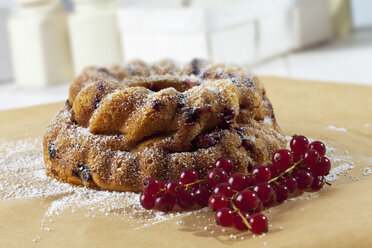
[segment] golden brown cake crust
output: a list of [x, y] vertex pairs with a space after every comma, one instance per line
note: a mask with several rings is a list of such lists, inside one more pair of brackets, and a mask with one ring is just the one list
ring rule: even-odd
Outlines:
[[212, 65], [202, 60], [194, 60], [182, 67], [169, 60], [164, 60], [150, 66], [140, 61], [135, 61], [123, 67], [116, 65], [104, 68], [94, 67], [87, 68], [72, 83], [68, 100], [49, 125], [44, 140], [44, 156], [48, 175], [73, 184], [119, 191], [140, 191], [142, 181], [149, 176], [164, 180], [178, 177], [181, 171], [187, 168], [195, 168], [203, 177], [219, 157], [229, 157], [234, 163], [236, 171], [247, 172], [250, 166], [260, 163], [268, 163], [275, 151], [285, 146], [284, 137], [276, 121], [272, 106], [266, 95], [265, 90], [259, 80], [242, 67], [219, 64]]

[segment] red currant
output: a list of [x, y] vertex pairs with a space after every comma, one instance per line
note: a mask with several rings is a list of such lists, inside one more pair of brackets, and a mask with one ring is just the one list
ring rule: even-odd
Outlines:
[[272, 165], [274, 164], [270, 164], [266, 166], [269, 168], [271, 175], [271, 179], [276, 177], [280, 174], [279, 173], [278, 169], [274, 166]]
[[313, 173], [314, 169], [314, 166], [310, 166], [305, 164], [298, 166], [298, 169], [302, 169], [307, 171], [311, 173]]
[[276, 181], [280, 184], [285, 185], [288, 189], [289, 193], [292, 193], [297, 190], [297, 182], [295, 178], [291, 176], [287, 175], [289, 176], [287, 176], [283, 178], [280, 178]]
[[270, 169], [266, 166], [261, 165], [253, 168], [252, 173], [253, 183], [256, 184], [266, 182], [270, 180], [271, 178], [271, 174]]
[[303, 154], [294, 153], [293, 150], [291, 153], [293, 157], [293, 162], [295, 163], [301, 160], [302, 158], [303, 160]]
[[285, 149], [280, 149], [273, 154], [272, 161], [273, 165], [281, 172], [286, 170], [287, 169], [292, 166], [293, 162], [293, 158], [291, 152]]
[[253, 191], [255, 191], [258, 197], [263, 203], [267, 202], [271, 199], [273, 192], [273, 188], [269, 185], [271, 184], [265, 183], [260, 183], [254, 187]]
[[186, 210], [192, 208], [195, 202], [195, 195], [192, 191], [186, 190], [182, 193], [182, 195], [178, 197], [177, 198], [177, 203], [181, 208]]
[[155, 199], [155, 205], [156, 209], [163, 212], [167, 212], [172, 210], [175, 204], [176, 200], [174, 196], [168, 194], [164, 194]]
[[162, 190], [166, 190], [166, 184], [168, 184], [164, 181], [158, 181], [159, 189]]
[[263, 214], [257, 213], [258, 214], [253, 214], [249, 219], [249, 223], [251, 226], [251, 227], [250, 231], [255, 234], [260, 234], [268, 232], [268, 222], [267, 218]]
[[319, 176], [323, 176], [327, 175], [330, 171], [331, 167], [331, 163], [329, 159], [328, 158], [323, 156], [324, 157], [321, 157], [319, 161], [314, 167], [314, 174]]
[[[213, 169], [208, 172], [206, 179], [196, 182], [199, 178], [198, 173], [192, 169], [186, 169], [180, 175], [178, 180], [172, 180], [168, 182], [160, 181], [153, 178], [147, 178], [143, 184], [143, 192], [140, 196], [140, 204], [146, 209], [155, 209], [165, 212], [171, 211], [177, 203], [181, 209], [191, 209], [195, 203], [202, 207], [208, 206], [216, 212], [216, 222], [224, 227], [234, 225], [237, 230], [247, 230], [246, 219], [249, 223], [251, 232], [255, 234], [261, 234], [268, 231], [268, 220], [261, 212], [264, 207], [269, 207], [278, 202], [282, 202], [288, 199], [290, 194], [298, 189], [302, 190], [310, 188], [315, 191], [320, 190], [326, 182], [324, 176], [328, 174], [331, 168], [331, 164], [328, 158], [324, 157], [327, 148], [321, 141], [315, 141], [310, 144], [305, 136], [294, 136], [290, 142], [291, 151], [283, 149], [276, 151], [272, 157], [272, 164], [249, 166], [251, 176], [241, 173], [235, 173], [228, 177], [232, 172], [234, 168], [232, 161], [226, 157], [222, 157], [217, 160]], [[302, 159], [300, 164], [284, 175], [279, 174], [286, 170]], [[236, 211], [231, 210], [231, 203]], [[270, 179], [276, 179], [269, 183]]]
[[233, 225], [234, 223], [235, 218], [234, 214], [232, 210], [228, 208], [223, 208], [216, 211], [216, 221], [219, 225], [227, 227]]
[[234, 194], [230, 185], [226, 183], [224, 183], [216, 185], [213, 189], [213, 193], [219, 193], [225, 196], [226, 197], [230, 197]]
[[310, 166], [310, 167], [315, 165], [319, 160], [319, 154], [316, 150], [312, 149], [311, 149], [307, 151], [306, 151], [303, 157], [304, 164]]
[[143, 192], [140, 196], [140, 202], [143, 208], [148, 209], [148, 210], [154, 208], [155, 204], [155, 198], [151, 195], [143, 194]]
[[249, 211], [247, 212], [254, 211], [258, 206], [260, 201], [257, 195], [254, 191], [248, 190], [244, 190], [239, 193], [234, 200], [236, 207], [243, 211]]
[[262, 202], [260, 200], [259, 203], [258, 207], [254, 210], [252, 214], [255, 213], [261, 213], [263, 210], [264, 206]]
[[215, 163], [215, 168], [218, 168], [224, 170], [229, 176], [232, 172], [233, 170], [233, 164], [231, 160], [225, 157], [220, 157]]
[[300, 154], [299, 155], [303, 154], [307, 151], [309, 147], [309, 143], [308, 139], [304, 136], [300, 135], [295, 135], [297, 136], [293, 136], [292, 140], [290, 142], [290, 147], [292, 151], [296, 154]]
[[278, 186], [277, 184], [275, 188], [274, 186], [275, 195], [276, 193], [277, 202], [279, 202], [279, 203], [284, 201], [288, 199], [289, 195], [289, 191], [287, 187], [285, 185], [279, 184]]
[[142, 189], [144, 194], [149, 195], [154, 195], [160, 191], [160, 189], [158, 181], [154, 178], [148, 178], [144, 180], [143, 183]]
[[313, 177], [312, 174], [305, 170], [299, 169], [301, 170], [296, 171], [293, 173], [295, 178], [297, 182], [297, 185], [298, 189], [302, 190], [307, 189], [311, 186], [313, 181]]
[[198, 174], [195, 170], [191, 169], [186, 169], [181, 173], [179, 178], [181, 182], [185, 185], [185, 184], [189, 184], [194, 182], [198, 180], [199, 178]]
[[212, 191], [209, 185], [207, 184], [202, 186], [195, 191], [195, 201], [198, 205], [202, 207], [206, 207], [208, 204], [208, 200], [212, 192]]
[[269, 207], [273, 205], [276, 201], [276, 194], [274, 190], [273, 189], [273, 193], [270, 200], [262, 204], [266, 207]]
[[228, 180], [228, 182], [231, 186], [232, 190], [239, 191], [241, 191], [245, 189], [251, 185], [251, 181], [250, 180], [245, 174], [241, 173], [234, 173], [233, 176], [232, 174]]
[[173, 180], [169, 182], [168, 182], [166, 186], [166, 191], [167, 193], [176, 197], [181, 196], [183, 193], [185, 189], [184, 185], [178, 180]]
[[313, 149], [317, 151], [318, 152], [320, 156], [324, 156], [326, 153], [326, 147], [323, 142], [317, 141], [315, 141], [311, 143], [310, 142], [309, 149]]
[[223, 183], [227, 181], [227, 175], [225, 171], [224, 170], [217, 168], [213, 168], [215, 169], [210, 170], [207, 176], [207, 180], [209, 185], [212, 187], [213, 187], [218, 184]]
[[317, 191], [319, 190], [324, 186], [325, 180], [323, 176], [315, 176], [311, 185], [311, 189]]
[[223, 208], [227, 208], [229, 206], [228, 202], [225, 197], [225, 196], [219, 193], [215, 193], [211, 195], [209, 199], [208, 205], [211, 209], [216, 210]]

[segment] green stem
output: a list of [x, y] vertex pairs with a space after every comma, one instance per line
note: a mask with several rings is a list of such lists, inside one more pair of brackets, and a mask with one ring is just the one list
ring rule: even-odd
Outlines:
[[233, 191], [236, 193], [234, 195], [226, 199], [234, 200], [236, 197], [240, 192], [238, 191]]
[[196, 184], [203, 182], [207, 181], [205, 180], [207, 179], [200, 179], [196, 181], [188, 184], [183, 185], [187, 188], [188, 188], [188, 187], [193, 185]]
[[278, 179], [282, 177], [287, 173], [291, 172], [296, 166], [300, 164], [303, 160], [302, 159], [300, 160], [292, 165], [292, 166], [287, 169], [283, 172], [278, 175], [277, 177], [273, 178], [267, 182], [269, 183], [274, 182]]
[[230, 203], [235, 213], [236, 212], [242, 219], [242, 220], [249, 230], [250, 229], [252, 228], [250, 224], [248, 222], [246, 218], [242, 215], [241, 211], [237, 208], [232, 200], [230, 200]]

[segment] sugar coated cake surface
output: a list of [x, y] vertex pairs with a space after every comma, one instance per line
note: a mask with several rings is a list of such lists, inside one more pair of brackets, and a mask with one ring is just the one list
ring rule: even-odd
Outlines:
[[234, 171], [248, 172], [253, 165], [270, 162], [272, 154], [277, 150], [285, 147], [284, 136], [276, 121], [273, 109], [262, 84], [249, 71], [242, 67], [222, 64], [211, 64], [202, 60], [194, 59], [188, 64], [180, 66], [170, 60], [165, 60], [149, 65], [141, 61], [132, 61], [124, 66], [114, 65], [106, 67], [88, 67], [73, 81], [66, 104], [57, 114], [48, 126], [44, 141], [44, 156], [48, 175], [73, 184], [110, 190], [139, 192], [144, 179], [152, 177], [162, 180], [176, 179], [182, 170], [193, 167], [203, 177], [219, 157], [228, 157], [234, 162]]

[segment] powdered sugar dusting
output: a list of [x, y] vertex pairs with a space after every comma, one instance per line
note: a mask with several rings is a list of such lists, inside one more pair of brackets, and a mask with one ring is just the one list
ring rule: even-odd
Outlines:
[[328, 125], [328, 129], [336, 131], [347, 132], [348, 130], [346, 128], [333, 126], [334, 125]]
[[27, 139], [25, 140], [21, 140], [15, 143], [8, 143], [0, 146], [0, 179], [1, 185], [0, 200], [26, 198], [44, 197], [62, 194], [70, 193], [74, 190], [71, 186], [64, 184], [60, 184], [58, 181], [49, 179], [45, 174], [44, 162], [41, 152], [41, 140]]
[[330, 173], [326, 176], [326, 180], [329, 182], [336, 181], [341, 174], [345, 172], [354, 168], [354, 165], [353, 165], [349, 163], [344, 163], [340, 165], [331, 169]]
[[141, 223], [133, 228], [142, 228], [177, 217], [190, 214], [190, 212], [165, 214], [157, 211], [149, 211], [144, 209], [140, 206], [138, 194], [130, 192], [117, 192], [101, 191], [80, 187], [75, 187], [66, 183], [62, 183], [45, 175], [45, 167], [42, 152], [42, 143], [40, 139], [25, 139], [17, 142], [8, 142], [0, 144], [0, 200], [25, 199], [36, 198], [53, 199], [45, 213], [45, 218], [42, 222], [44, 227], [47, 218], [51, 218], [64, 212], [69, 211], [73, 213], [82, 210], [86, 217], [95, 217], [97, 213], [108, 215], [114, 215], [119, 216], [124, 219], [131, 219], [135, 218]]
[[332, 167], [329, 173], [326, 177], [327, 182], [332, 182], [337, 180], [341, 174], [349, 172], [346, 172], [354, 168], [355, 166], [353, 159], [350, 155], [347, 154], [350, 153], [346, 150], [342, 155], [338, 154], [336, 154], [337, 149], [333, 147], [327, 146], [327, 158], [328, 156], [332, 163]]

